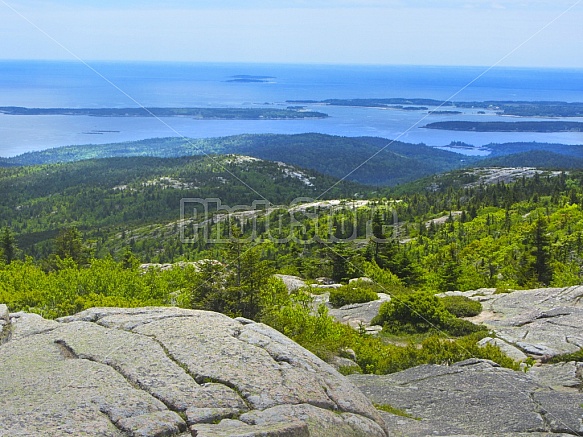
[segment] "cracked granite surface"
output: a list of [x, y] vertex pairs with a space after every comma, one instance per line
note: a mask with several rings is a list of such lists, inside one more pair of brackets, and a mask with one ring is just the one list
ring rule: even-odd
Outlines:
[[507, 294], [494, 294], [496, 289], [483, 289], [464, 292], [448, 292], [443, 295], [463, 295], [482, 302], [483, 310], [481, 315], [468, 319], [478, 323], [483, 323], [493, 330], [498, 338], [515, 347], [524, 353], [540, 358], [547, 358], [557, 355], [576, 352], [583, 347], [583, 285], [564, 288], [550, 288], [515, 291]]
[[580, 363], [565, 363], [545, 367], [525, 373], [502, 368], [491, 361], [472, 359], [449, 366], [429, 365], [415, 367], [395, 374], [382, 376], [372, 375], [350, 375], [349, 379], [353, 382], [375, 403], [387, 404], [404, 411], [420, 420], [384, 414], [391, 436], [421, 437], [426, 436], [538, 436], [583, 435], [583, 393], [579, 390], [582, 384]]
[[217, 313], [170, 308], [143, 308], [133, 309], [95, 308], [54, 322], [26, 313], [4, 314], [4, 329], [11, 331], [0, 348], [0, 435], [153, 436], [387, 436], [383, 419], [368, 399], [345, 378], [312, 354], [271, 328], [245, 320], [235, 320]]

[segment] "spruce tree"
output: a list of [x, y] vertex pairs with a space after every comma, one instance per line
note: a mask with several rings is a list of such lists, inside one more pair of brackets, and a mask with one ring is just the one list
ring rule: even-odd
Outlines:
[[0, 252], [5, 263], [9, 264], [15, 259], [17, 247], [16, 245], [16, 241], [14, 236], [8, 227], [4, 227], [0, 234]]

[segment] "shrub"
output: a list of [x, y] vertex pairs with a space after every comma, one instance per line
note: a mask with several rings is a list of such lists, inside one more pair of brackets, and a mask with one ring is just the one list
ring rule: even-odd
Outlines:
[[379, 309], [379, 313], [370, 323], [383, 325], [385, 331], [397, 334], [402, 333], [412, 334], [433, 331], [442, 331], [454, 336], [461, 336], [480, 331], [485, 328], [457, 318], [447, 310], [441, 299], [427, 292], [416, 292], [395, 297], [389, 302], [383, 303]]
[[444, 330], [450, 335], [456, 337], [460, 337], [482, 331], [487, 331], [487, 328], [483, 325], [477, 325], [469, 321], [457, 318], [450, 318], [444, 326]]
[[370, 302], [378, 299], [378, 295], [377, 292], [379, 288], [377, 285], [363, 281], [356, 281], [354, 282], [336, 289], [332, 289], [330, 292], [330, 296], [329, 300], [332, 306], [339, 307], [350, 304]]
[[446, 310], [457, 317], [472, 317], [477, 315], [482, 312], [482, 306], [480, 302], [476, 301], [464, 296], [446, 296], [440, 299], [444, 305]]
[[424, 364], [435, 364], [448, 365], [471, 358], [489, 359], [504, 367], [519, 370], [519, 364], [502, 353], [498, 347], [488, 344], [483, 347], [478, 346], [478, 341], [488, 334], [484, 331], [469, 335], [455, 340], [440, 338], [436, 336], [427, 337], [420, 345], [411, 343], [407, 346], [400, 346], [389, 344], [383, 344], [382, 339], [371, 337], [361, 338], [353, 345], [357, 358], [357, 362], [366, 373], [383, 374], [393, 373]]
[[432, 329], [440, 329], [447, 323], [447, 319], [453, 317], [435, 296], [425, 292], [416, 292], [409, 294], [405, 294], [394, 297], [391, 301], [383, 303], [379, 310], [379, 314], [370, 323], [375, 324], [383, 325], [386, 331], [397, 333], [413, 333], [426, 332]]

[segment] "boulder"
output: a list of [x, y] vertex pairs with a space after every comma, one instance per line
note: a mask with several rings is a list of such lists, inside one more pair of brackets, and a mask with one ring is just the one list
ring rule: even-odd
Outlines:
[[338, 308], [330, 308], [328, 313], [332, 316], [339, 322], [347, 324], [355, 329], [359, 329], [361, 325], [366, 327], [370, 326], [371, 321], [376, 315], [377, 317], [381, 304], [391, 300], [389, 294], [378, 293], [379, 299], [374, 301], [363, 303], [345, 305], [345, 306]]
[[497, 347], [506, 355], [515, 361], [522, 362], [526, 361], [528, 357], [519, 349], [511, 345], [503, 340], [496, 338], [486, 337], [481, 340], [478, 343], [479, 346], [485, 346], [486, 344], [490, 344]]
[[386, 436], [383, 419], [365, 396], [350, 382], [327, 364], [272, 328], [246, 319], [234, 320], [222, 314], [174, 308], [94, 308], [54, 322], [26, 313], [11, 314], [13, 335], [0, 347], [0, 435], [165, 436]]
[[279, 274], [273, 275], [282, 280], [286, 286], [288, 292], [292, 292], [306, 286], [304, 280], [299, 277], [295, 276]]
[[[408, 417], [383, 413], [391, 436], [467, 436], [572, 435], [583, 435], [583, 394], [576, 389], [556, 390], [548, 386], [548, 376], [513, 371], [500, 367], [491, 361], [472, 359], [449, 366], [431, 365], [420, 366], [390, 375], [352, 375], [348, 377], [375, 403], [388, 405], [403, 411]], [[571, 385], [573, 374], [571, 366], [568, 371], [567, 385]], [[556, 371], [561, 374], [565, 369]]]

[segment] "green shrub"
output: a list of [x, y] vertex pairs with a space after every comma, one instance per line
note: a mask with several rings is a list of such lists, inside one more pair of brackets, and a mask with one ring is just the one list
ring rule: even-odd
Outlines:
[[444, 332], [454, 336], [462, 336], [477, 332], [485, 328], [457, 318], [447, 310], [441, 299], [427, 292], [416, 292], [397, 296], [389, 302], [383, 303], [379, 309], [379, 313], [370, 323], [382, 325], [385, 331], [397, 334], [401, 333], [412, 334], [433, 331]]
[[370, 302], [378, 299], [378, 293], [379, 287], [375, 284], [363, 281], [356, 281], [354, 282], [336, 289], [332, 289], [330, 292], [330, 296], [329, 300], [331, 305], [335, 307], [339, 307], [350, 304]]
[[477, 315], [482, 312], [482, 306], [480, 302], [476, 301], [464, 296], [446, 296], [440, 299], [445, 306], [446, 310], [457, 317], [472, 317]]
[[450, 335], [456, 337], [461, 337], [478, 332], [487, 331], [487, 328], [483, 325], [477, 325], [469, 321], [457, 318], [450, 318], [442, 328]]
[[384, 326], [387, 331], [395, 333], [413, 333], [426, 332], [430, 330], [442, 328], [446, 323], [448, 318], [453, 317], [434, 295], [424, 292], [416, 292], [409, 294], [405, 294], [393, 297], [391, 301], [383, 303], [379, 310], [379, 314], [370, 323]]
[[488, 344], [483, 347], [478, 346], [477, 342], [488, 333], [483, 331], [454, 340], [432, 336], [423, 341], [420, 345], [412, 343], [405, 347], [388, 344], [384, 344], [380, 338], [367, 337], [359, 339], [357, 343], [352, 346], [357, 355], [357, 362], [366, 373], [383, 374], [393, 373], [424, 364], [433, 364], [448, 365], [471, 358], [489, 359], [497, 363], [501, 366], [515, 370], [519, 370], [519, 364], [502, 353], [498, 347]]

